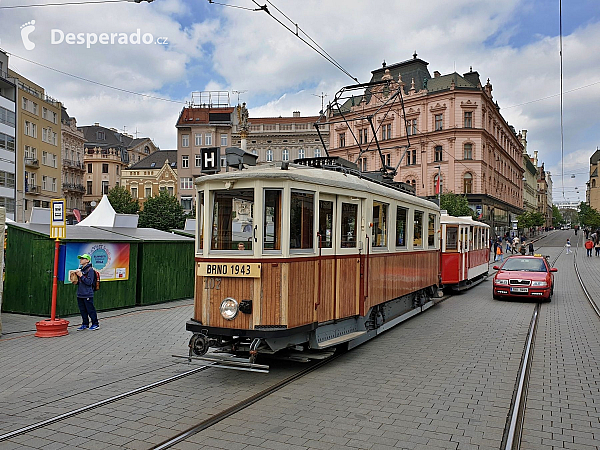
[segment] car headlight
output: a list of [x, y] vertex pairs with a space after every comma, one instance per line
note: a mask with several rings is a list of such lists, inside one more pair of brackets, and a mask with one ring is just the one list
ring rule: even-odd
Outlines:
[[504, 279], [497, 279], [496, 281], [495, 279], [495, 284], [504, 285], [509, 285], [508, 280]]
[[547, 282], [545, 281], [532, 281], [532, 286], [538, 286], [545, 287], [547, 286]]
[[227, 320], [233, 320], [237, 315], [239, 310], [239, 306], [237, 301], [230, 297], [226, 297], [222, 302], [220, 306], [220, 311], [223, 317]]

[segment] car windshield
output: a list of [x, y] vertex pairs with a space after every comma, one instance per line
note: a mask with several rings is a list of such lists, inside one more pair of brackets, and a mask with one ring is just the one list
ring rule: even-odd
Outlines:
[[542, 259], [534, 258], [509, 258], [502, 267], [502, 270], [509, 271], [518, 271], [541, 272], [547, 272], [546, 264]]

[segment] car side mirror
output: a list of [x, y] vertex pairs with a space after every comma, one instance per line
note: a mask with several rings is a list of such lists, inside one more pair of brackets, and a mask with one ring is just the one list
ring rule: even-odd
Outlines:
[[559, 270], [556, 268], [550, 268], [550, 272], [556, 272]]
[[499, 266], [495, 265], [497, 266], [493, 266], [494, 271], [495, 270], [499, 270]]

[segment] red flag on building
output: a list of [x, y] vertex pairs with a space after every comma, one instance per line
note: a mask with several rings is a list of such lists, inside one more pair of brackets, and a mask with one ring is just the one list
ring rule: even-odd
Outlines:
[[81, 214], [79, 210], [77, 209], [73, 209], [73, 213], [77, 221], [77, 223], [81, 222]]
[[436, 183], [436, 188], [435, 193], [438, 194], [440, 193], [440, 179], [439, 175], [438, 175]]

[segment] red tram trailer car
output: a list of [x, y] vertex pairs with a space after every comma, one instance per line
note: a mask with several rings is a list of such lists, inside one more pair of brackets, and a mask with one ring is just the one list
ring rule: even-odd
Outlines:
[[489, 240], [489, 225], [474, 220], [470, 217], [459, 217], [449, 216], [443, 211], [441, 215], [441, 228], [442, 238], [441, 261], [442, 281], [443, 287], [450, 287], [455, 290], [467, 289], [485, 280], [488, 275], [490, 252], [488, 244]]
[[403, 183], [389, 185], [365, 178], [346, 161], [335, 158], [311, 158], [287, 165], [266, 164], [244, 170], [197, 177], [196, 279], [194, 316], [185, 326], [193, 334], [190, 343], [190, 355], [204, 355], [210, 347], [225, 353], [250, 355], [250, 363], [260, 354], [270, 354], [286, 349], [291, 352], [324, 349], [346, 343], [350, 349], [433, 305], [432, 298], [438, 291], [440, 264], [440, 214], [437, 204], [415, 197]]

